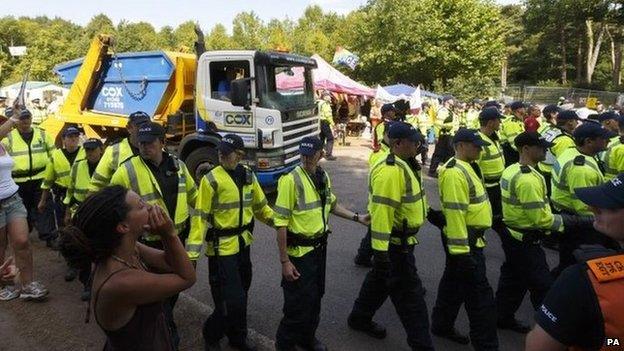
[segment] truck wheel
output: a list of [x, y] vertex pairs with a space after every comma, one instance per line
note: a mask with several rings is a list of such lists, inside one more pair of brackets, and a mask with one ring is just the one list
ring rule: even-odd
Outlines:
[[185, 163], [189, 171], [194, 177], [198, 184], [203, 176], [208, 173], [211, 169], [218, 165], [218, 155], [216, 149], [212, 147], [204, 146], [206, 147], [201, 147], [191, 152], [186, 159]]

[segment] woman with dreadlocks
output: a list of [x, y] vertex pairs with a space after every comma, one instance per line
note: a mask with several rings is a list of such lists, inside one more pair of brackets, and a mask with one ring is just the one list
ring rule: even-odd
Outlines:
[[[135, 193], [120, 186], [114, 186], [105, 188], [89, 197], [78, 207], [71, 225], [61, 230], [60, 245], [61, 252], [71, 266], [79, 269], [94, 263], [94, 269], [91, 276], [93, 293], [87, 314], [87, 322], [92, 308], [96, 322], [108, 337], [104, 350], [174, 350], [163, 312], [163, 300], [192, 286], [195, 281], [195, 272], [183, 246], [178, 237], [172, 221], [162, 208], [148, 205]], [[160, 236], [164, 247], [164, 251], [154, 249], [137, 242], [138, 238], [147, 231]]]

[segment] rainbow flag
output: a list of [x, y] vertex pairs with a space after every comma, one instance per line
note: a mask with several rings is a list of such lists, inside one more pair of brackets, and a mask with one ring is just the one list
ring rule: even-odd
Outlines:
[[337, 47], [335, 54], [333, 58], [333, 63], [339, 65], [343, 65], [349, 67], [353, 71], [357, 65], [359, 61], [359, 57], [351, 52], [341, 47]]

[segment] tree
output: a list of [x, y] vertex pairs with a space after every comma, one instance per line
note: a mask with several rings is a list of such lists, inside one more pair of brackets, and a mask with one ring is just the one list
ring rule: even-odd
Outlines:
[[154, 27], [150, 24], [146, 22], [142, 22], [132, 23], [124, 21], [121, 21], [117, 27], [117, 41], [115, 49], [116, 52], [137, 51], [147, 51], [159, 49], [159, 42]]
[[227, 34], [227, 29], [221, 24], [216, 24], [212, 29], [210, 33], [206, 39], [206, 48], [209, 50], [214, 50], [233, 49], [240, 48], [238, 44], [233, 42], [232, 38]]
[[158, 39], [158, 44], [161, 49], [170, 50], [175, 50], [176, 46], [176, 39], [173, 28], [170, 26], [165, 26], [160, 29], [157, 35]]
[[267, 48], [271, 50], [275, 50], [290, 51], [293, 49], [293, 42], [292, 35], [294, 26], [293, 22], [288, 19], [281, 21], [276, 19], [272, 19], [268, 24], [266, 29], [267, 35]]
[[173, 33], [175, 38], [175, 43], [174, 50], [188, 53], [194, 51], [194, 44], [197, 39], [194, 29], [196, 24], [192, 21], [186, 21], [178, 26]]
[[236, 15], [233, 21], [233, 32], [232, 39], [237, 45], [244, 49], [256, 50], [266, 48], [266, 43], [265, 38], [266, 38], [264, 25], [261, 19], [252, 11], [250, 12], [243, 12]]

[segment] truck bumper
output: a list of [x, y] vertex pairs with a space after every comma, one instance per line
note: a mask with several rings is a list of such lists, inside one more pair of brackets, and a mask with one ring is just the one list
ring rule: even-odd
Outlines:
[[285, 174], [289, 172], [297, 166], [297, 164], [293, 164], [281, 169], [269, 171], [256, 171], [256, 175], [259, 182], [263, 188], [274, 188], [276, 185], [281, 175]]

